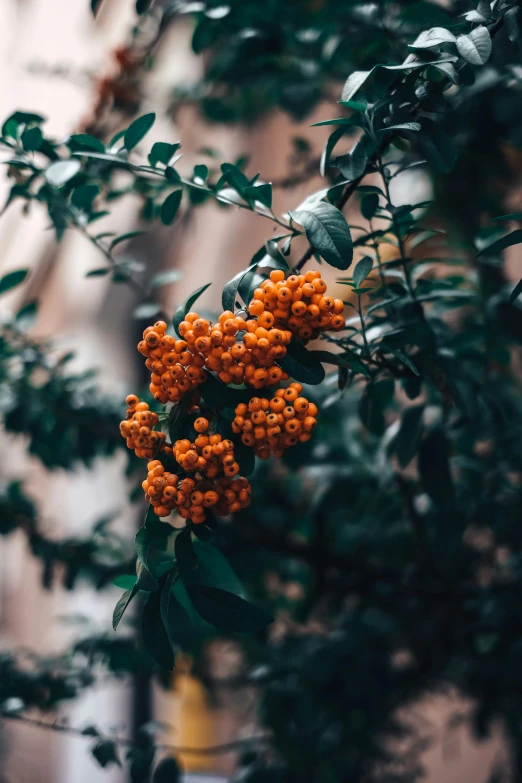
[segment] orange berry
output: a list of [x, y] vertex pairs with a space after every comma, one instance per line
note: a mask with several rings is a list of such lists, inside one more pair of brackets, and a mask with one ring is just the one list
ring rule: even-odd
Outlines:
[[202, 433], [207, 431], [209, 426], [209, 420], [204, 417], [198, 417], [195, 421], [193, 425], [196, 432]]
[[315, 417], [311, 416], [307, 416], [303, 421], [302, 425], [304, 430], [307, 432], [312, 432], [315, 428], [317, 425], [317, 421]]
[[284, 280], [285, 276], [284, 272], [281, 270], [272, 270], [270, 273], [270, 280], [274, 283], [280, 282]]

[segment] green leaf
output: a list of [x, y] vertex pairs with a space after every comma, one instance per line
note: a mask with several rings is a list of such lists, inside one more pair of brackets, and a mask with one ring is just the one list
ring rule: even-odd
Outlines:
[[434, 429], [423, 440], [418, 456], [419, 473], [425, 490], [431, 498], [436, 506], [440, 508], [448, 508], [455, 504], [455, 492], [449, 463], [450, 453], [450, 445], [444, 433], [439, 429]]
[[148, 156], [149, 163], [154, 169], [158, 163], [161, 163], [167, 166], [177, 151], [180, 147], [180, 143], [173, 143], [157, 142], [153, 144], [150, 154]]
[[190, 529], [187, 527], [177, 534], [175, 541], [175, 554], [178, 567], [180, 574], [186, 574], [195, 569], [198, 565], [198, 559], [193, 548]]
[[517, 229], [482, 249], [475, 257], [479, 257], [483, 255], [496, 254], [509, 247], [522, 243], [522, 229]]
[[361, 202], [361, 213], [366, 220], [371, 220], [375, 215], [377, 208], [379, 205], [379, 198], [378, 194], [374, 193], [370, 193], [362, 197]]
[[[347, 117], [342, 117], [321, 121], [313, 124], [309, 127], [316, 127], [334, 125], [354, 126], [358, 126], [360, 122], [359, 118]], [[364, 107], [362, 103], [357, 105], [362, 106], [364, 111]], [[344, 105], [344, 102], [340, 101], [338, 102]], [[356, 102], [350, 102], [351, 104]]]
[[261, 630], [274, 621], [273, 617], [263, 610], [234, 594], [218, 588], [195, 584], [187, 586], [187, 591], [196, 609], [201, 616], [217, 628], [230, 632], [247, 632], [254, 633]]
[[29, 129], [24, 130], [21, 137], [22, 144], [25, 150], [29, 152], [36, 151], [40, 148], [43, 138], [42, 130], [38, 127], [34, 127]]
[[190, 616], [178, 598], [179, 588], [177, 584], [179, 580], [179, 574], [173, 569], [168, 575], [164, 586], [161, 592], [160, 606], [161, 618], [171, 644], [176, 645], [189, 641], [194, 629], [192, 621]]
[[24, 281], [29, 273], [29, 270], [25, 269], [21, 269], [19, 270], [15, 270], [11, 272], [6, 273], [0, 280], [0, 294], [6, 293], [6, 292], [19, 285]]
[[131, 588], [126, 590], [119, 599], [113, 611], [112, 624], [113, 629], [116, 630], [128, 606], [138, 591], [136, 584]]
[[100, 739], [94, 746], [91, 751], [93, 756], [101, 767], [104, 768], [112, 764], [116, 764], [121, 767], [121, 763], [119, 759], [116, 743], [112, 740], [106, 739]]
[[491, 36], [488, 30], [485, 26], [478, 26], [467, 35], [460, 35], [456, 41], [457, 49], [462, 58], [472, 65], [481, 66], [487, 62], [491, 54], [492, 48]]
[[121, 588], [125, 590], [129, 590], [133, 588], [137, 581], [136, 575], [128, 574], [119, 576], [114, 579], [112, 584], [117, 587]]
[[405, 468], [411, 461], [417, 453], [422, 431], [422, 422], [425, 404], [409, 406], [403, 411], [399, 430], [393, 441], [392, 447], [394, 452], [397, 456], [401, 468]]
[[141, 15], [148, 11], [152, 4], [154, 0], [136, 0], [136, 11], [138, 15]]
[[74, 134], [69, 137], [68, 143], [73, 142], [72, 146], [76, 149], [77, 147], [84, 148], [95, 151], [96, 152], [105, 153], [105, 146], [101, 140], [89, 134]]
[[198, 288], [187, 298], [183, 304], [178, 307], [173, 319], [173, 324], [175, 331], [179, 334], [178, 330], [181, 323], [185, 318], [186, 314], [190, 312], [193, 305], [202, 294], [212, 283], [208, 283]]
[[302, 343], [294, 339], [287, 347], [287, 354], [278, 362], [283, 370], [288, 373], [291, 377], [300, 382], [312, 385], [318, 385], [324, 380], [325, 372], [320, 359], [315, 355], [317, 352], [308, 351]]
[[201, 393], [207, 406], [211, 408], [235, 408], [239, 403], [243, 402], [247, 403], [252, 397], [260, 394], [261, 392], [250, 388], [240, 389], [224, 384], [208, 371], [207, 378], [201, 389]]
[[340, 139], [346, 132], [346, 127], [341, 126], [331, 133], [323, 149], [320, 161], [319, 172], [324, 177], [326, 173], [326, 169], [329, 167], [331, 155], [335, 146]]
[[377, 132], [382, 133], [389, 131], [405, 130], [410, 131], [414, 131], [416, 132], [421, 130], [421, 124], [417, 122], [408, 122], [389, 126], [382, 128]]
[[33, 300], [22, 306], [17, 312], [15, 317], [18, 327], [23, 330], [29, 329], [34, 324], [38, 310], [38, 304], [37, 300]]
[[144, 234], [146, 232], [138, 230], [139, 231], [133, 231], [117, 237], [111, 242], [109, 248], [111, 252], [115, 247], [124, 242], [132, 239], [136, 237]]
[[510, 294], [509, 301], [512, 302], [516, 300], [522, 291], [522, 278], [517, 284]]
[[33, 113], [20, 111], [16, 111], [5, 120], [2, 126], [2, 135], [16, 139], [18, 136], [18, 125], [27, 125], [44, 122], [45, 118], [40, 115]]
[[156, 767], [152, 779], [152, 783], [181, 783], [181, 770], [179, 765], [175, 758], [171, 757], [163, 758]]
[[156, 118], [155, 113], [150, 113], [140, 117], [133, 122], [125, 132], [124, 137], [124, 146], [129, 151], [135, 148], [153, 126]]
[[81, 162], [76, 158], [72, 158], [65, 160], [61, 160], [51, 163], [44, 173], [45, 178], [50, 185], [57, 188], [61, 187], [74, 177], [81, 169]]
[[173, 557], [167, 550], [169, 536], [174, 533], [174, 528], [167, 523], [156, 521], [154, 524], [147, 523], [140, 528], [135, 538], [135, 546], [137, 558], [154, 577], [158, 578], [168, 570], [173, 564]]
[[91, 0], [91, 9], [94, 16], [96, 16], [97, 13], [100, 7], [103, 0]]
[[176, 269], [166, 270], [166, 271], [155, 274], [151, 279], [149, 283], [149, 288], [153, 289], [161, 287], [165, 285], [171, 284], [179, 281], [183, 276], [182, 272]]
[[342, 92], [342, 103], [344, 104], [349, 102], [355, 94], [359, 91], [370, 75], [373, 71], [354, 71], [348, 78], [344, 85]]
[[384, 352], [390, 352], [395, 356], [416, 375], [420, 376], [419, 371], [408, 355], [399, 349], [391, 346], [387, 343], [383, 341], [381, 345]]
[[510, 41], [515, 42], [519, 38], [520, 34], [520, 30], [518, 21], [519, 13], [519, 9], [516, 5], [515, 7], [509, 9], [504, 15], [504, 23], [507, 34]]
[[410, 47], [415, 49], [430, 48], [445, 43], [453, 43], [456, 41], [456, 37], [447, 29], [440, 27], [435, 27], [422, 32]]
[[386, 424], [384, 416], [384, 412], [392, 401], [394, 390], [394, 381], [389, 379], [379, 381], [371, 382], [367, 384], [360, 399], [359, 406], [359, 414], [362, 422], [369, 431], [377, 435], [382, 435], [385, 429]]
[[257, 201], [268, 208], [271, 208], [272, 204], [272, 185], [268, 183], [251, 186], [245, 188], [244, 194], [247, 199], [252, 202]]
[[232, 435], [232, 439], [234, 442], [234, 452], [236, 460], [240, 466], [240, 472], [242, 476], [249, 477], [254, 472], [255, 466], [255, 454], [252, 448], [245, 445], [237, 435]]
[[250, 187], [250, 182], [248, 179], [238, 167], [230, 163], [223, 163], [221, 166], [221, 171], [226, 182], [237, 191], [239, 195], [244, 196], [246, 188]]
[[238, 293], [239, 286], [246, 275], [248, 275], [251, 270], [256, 268], [257, 264], [254, 264], [246, 270], [242, 270], [224, 286], [222, 294], [222, 305], [223, 311], [235, 311], [236, 304], [236, 300]]
[[158, 665], [168, 670], [172, 669], [174, 665], [174, 656], [169, 637], [163, 622], [161, 610], [161, 595], [163, 591], [156, 590], [150, 594], [142, 615], [142, 638], [144, 646], [148, 653]]
[[179, 189], [169, 194], [162, 204], [160, 214], [162, 223], [165, 225], [172, 225], [182, 201], [183, 190]]
[[363, 142], [359, 141], [354, 147], [351, 152], [336, 158], [333, 164], [340, 169], [342, 174], [348, 181], [352, 181], [363, 175], [367, 164], [367, 157]]
[[495, 221], [508, 221], [515, 220], [519, 221], [522, 220], [522, 213], [518, 212], [520, 213], [513, 213], [500, 216], [493, 218], [491, 218]]
[[100, 191], [98, 185], [90, 184], [84, 184], [74, 189], [74, 190], [71, 196], [71, 203], [79, 209], [89, 211], [95, 198], [97, 197]]
[[422, 130], [418, 135], [418, 142], [422, 153], [430, 165], [437, 171], [444, 173], [449, 173], [453, 168], [456, 158], [456, 153], [452, 142], [449, 136], [438, 126], [434, 123], [424, 118]]
[[216, 587], [241, 596], [243, 595], [243, 588], [241, 582], [236, 575], [225, 556], [213, 545], [199, 541], [194, 541], [192, 547], [197, 559], [197, 568], [189, 569], [180, 574], [185, 586], [194, 585], [203, 585], [209, 587]]
[[314, 250], [320, 254], [328, 264], [338, 269], [346, 270], [350, 267], [353, 257], [353, 248], [350, 230], [344, 216], [341, 211], [332, 205], [324, 202], [320, 202], [308, 209], [302, 209], [296, 212], [290, 212], [291, 217], [305, 228], [307, 237]]
[[373, 260], [370, 256], [365, 256], [358, 262], [354, 269], [353, 274], [353, 281], [358, 289], [367, 278], [373, 267]]

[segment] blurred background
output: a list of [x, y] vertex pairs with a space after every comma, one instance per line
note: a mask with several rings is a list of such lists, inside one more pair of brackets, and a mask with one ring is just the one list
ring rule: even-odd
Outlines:
[[[295, 31], [298, 44], [263, 42], [266, 61], [258, 56], [255, 34], [250, 38], [258, 81], [241, 84], [241, 59], [228, 42], [213, 60], [204, 41], [199, 52], [194, 27], [212, 43], [212, 27], [205, 29], [199, 15], [207, 4], [156, 2], [152, 13], [138, 17], [130, 0], [104, 0], [95, 19], [87, 0], [2, 0], [0, 110], [3, 119], [17, 110], [36, 112], [46, 117], [46, 133], [58, 139], [83, 131], [108, 139], [138, 115], [154, 111], [158, 118], [148, 140], [182, 141], [180, 170], [190, 171], [196, 163], [247, 159], [248, 171], [274, 183], [274, 211], [293, 209], [322, 185], [318, 162], [331, 128], [310, 125], [339, 114], [338, 98], [343, 80], [353, 66], [362, 69], [374, 63], [379, 41], [357, 40], [348, 54], [333, 55], [346, 44], [348, 4], [332, 3], [321, 42], [321, 72], [317, 71], [312, 20], [323, 11], [321, 2], [279, 3], [280, 23]], [[266, 735], [266, 724], [259, 717], [259, 683], [245, 676], [253, 664], [261, 683], [267, 656], [258, 646], [218, 635], [203, 640], [197, 650], [180, 652], [174, 676], [158, 675], [149, 666], [129, 664], [135, 643], [131, 616], [116, 637], [108, 628], [118, 590], [109, 584], [96, 590], [96, 580], [68, 575], [68, 554], [51, 566], [23, 527], [0, 537], [0, 647], [17, 658], [1, 653], [0, 677], [15, 678], [14, 669], [30, 673], [34, 654], [51, 679], [66, 671], [65, 691], [50, 699], [43, 712], [65, 728], [56, 732], [14, 719], [0, 721], [0, 780], [74, 783], [129, 780], [128, 771], [114, 764], [102, 769], [89, 752], [90, 739], [66, 730], [95, 723], [124, 736], [136, 736], [137, 727], [146, 724], [161, 744], [189, 750], [176, 753], [189, 781], [229, 781], [250, 747], [242, 741]], [[37, 297], [38, 311], [29, 333], [32, 340], [50, 341], [57, 356], [73, 351], [67, 371], [76, 376], [94, 368], [99, 398], [117, 422], [125, 395], [145, 389], [146, 376], [135, 346], [150, 318], [135, 317], [141, 301], [130, 288], [87, 274], [101, 265], [98, 250], [80, 234], [69, 230], [58, 244], [44, 210], [19, 200], [10, 204], [0, 218], [0, 274], [19, 268], [31, 269], [29, 281], [0, 300], [4, 318]], [[147, 230], [144, 199], [131, 192], [113, 203], [110, 214], [98, 220], [99, 231], [127, 232], [145, 227], [146, 233], [117, 248], [121, 258], [152, 275], [176, 269], [179, 278], [157, 290], [156, 299], [168, 315], [196, 286], [213, 281], [197, 306], [207, 313], [217, 309], [222, 284], [248, 265], [252, 256], [273, 234], [272, 225], [247, 212], [210, 203], [187, 205], [173, 225]], [[23, 493], [36, 507], [44, 541], [68, 541], [72, 549], [89, 538], [95, 524], [103, 540], [128, 559], [143, 510], [137, 495], [129, 497], [132, 482], [123, 448], [108, 444], [107, 455], [53, 466], [32, 447], [31, 434], [2, 431], [1, 468], [5, 498], [15, 482], [23, 481]], [[388, 715], [399, 713], [414, 730], [414, 738], [399, 733], [386, 739], [422, 766], [429, 783], [478, 783], [492, 779], [508, 757], [508, 744], [497, 714], [480, 740], [468, 719], [476, 707], [475, 695], [448, 682], [441, 688], [412, 689], [404, 698], [381, 705]], [[261, 580], [253, 580], [252, 592], [268, 596], [278, 610], [268, 643], [283, 651], [285, 640], [320, 639], [334, 629], [329, 598], [309, 597], [309, 564], [301, 559], [297, 548], [293, 556], [268, 550]], [[283, 525], [290, 494], [295, 512], [307, 516], [299, 501], [302, 484], [321, 486], [321, 476], [303, 475], [299, 465], [260, 469], [259, 488], [268, 487], [266, 500], [271, 526]], [[415, 169], [394, 185], [395, 204], [426, 200], [441, 188], [424, 170]], [[325, 409], [325, 432], [334, 432], [342, 415], [344, 436], [356, 449], [352, 400]], [[422, 4], [426, 18], [452, 20], [468, 6], [397, 2], [396, 14]], [[455, 201], [474, 188], [472, 152], [451, 179]], [[507, 173], [498, 188], [505, 211], [517, 211], [519, 185]], [[253, 567], [252, 555], [237, 545], [227, 545], [239, 573]], [[377, 658], [361, 676], [392, 690]], [[359, 459], [378, 472], [377, 456], [363, 443], [347, 464]], [[452, 216], [462, 239], [475, 230], [464, 209]], [[519, 172], [520, 156], [513, 140], [500, 165]], [[374, 730], [365, 721], [365, 693], [354, 695], [364, 737]], [[403, 547], [403, 534], [389, 529], [381, 547]], [[506, 279], [516, 279], [520, 264], [515, 252], [507, 258]], [[322, 272], [334, 295], [345, 296], [331, 268]], [[408, 667], [408, 650], [393, 642], [397, 668]], [[214, 3], [206, 20], [226, 18], [228, 5]], [[306, 679], [297, 686], [304, 709], [314, 714], [313, 698], [306, 704]], [[96, 669], [95, 682], [84, 682], [84, 658]], [[406, 761], [385, 780], [406, 780]], [[323, 780], [366, 780], [362, 771]], [[396, 45], [391, 27], [384, 34], [387, 55]], [[487, 108], [490, 96], [477, 87], [474, 99]], [[375, 620], [375, 650], [381, 650], [383, 630]], [[357, 12], [375, 19], [375, 6], [367, 3]], [[10, 181], [0, 181], [2, 203], [8, 198]], [[274, 3], [266, 3], [270, 25], [277, 16]], [[475, 104], [467, 110], [470, 125], [476, 124]], [[214, 85], [204, 80], [213, 69], [219, 74]], [[356, 667], [353, 650], [342, 665]], [[9, 410], [9, 389], [4, 389], [3, 410]], [[299, 545], [305, 534], [299, 529], [291, 540]], [[344, 458], [334, 456], [331, 463], [341, 470]], [[349, 613], [356, 591], [342, 608]], [[517, 117], [504, 121], [518, 131]], [[282, 95], [272, 98], [279, 79]], [[340, 677], [338, 688], [353, 687]], [[306, 655], [288, 648], [284, 655]], [[230, 73], [221, 60], [229, 55]], [[350, 483], [350, 504], [357, 502]], [[273, 53], [281, 72], [269, 60]], [[298, 46], [310, 49], [306, 58]]]

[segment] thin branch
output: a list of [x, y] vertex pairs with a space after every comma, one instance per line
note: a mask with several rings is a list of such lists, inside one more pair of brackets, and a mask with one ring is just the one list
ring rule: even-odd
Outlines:
[[[12, 713], [0, 712], [0, 719], [16, 721], [31, 726], [89, 740], [104, 739], [108, 740], [119, 746], [128, 747], [136, 747], [138, 743], [129, 738], [109, 735], [95, 735], [82, 729], [65, 724], [51, 723], [18, 713]], [[271, 738], [268, 734], [260, 734], [217, 745], [198, 748], [176, 746], [160, 743], [154, 746], [159, 749], [168, 751], [174, 754], [199, 755], [217, 755], [239, 750], [252, 745], [265, 742]]]

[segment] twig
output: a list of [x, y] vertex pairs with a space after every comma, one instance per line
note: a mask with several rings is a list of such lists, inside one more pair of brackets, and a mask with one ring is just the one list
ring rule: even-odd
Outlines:
[[[138, 743], [129, 738], [109, 735], [105, 736], [97, 736], [82, 729], [65, 724], [51, 723], [17, 713], [10, 713], [0, 712], [0, 719], [17, 721], [24, 724], [73, 736], [91, 740], [96, 739], [106, 739], [118, 745], [126, 747], [135, 747]], [[198, 755], [217, 755], [242, 749], [256, 743], [263, 743], [271, 738], [266, 734], [259, 734], [218, 745], [195, 748], [169, 745], [161, 743], [156, 745], [157, 749], [165, 750], [175, 754]]]

